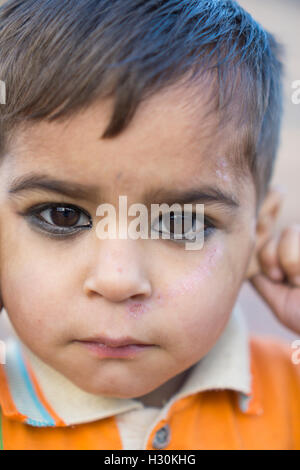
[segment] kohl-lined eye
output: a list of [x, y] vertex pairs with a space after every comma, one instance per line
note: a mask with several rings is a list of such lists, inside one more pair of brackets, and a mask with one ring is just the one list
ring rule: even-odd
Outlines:
[[92, 220], [89, 214], [82, 209], [72, 204], [58, 203], [53, 203], [49, 204], [43, 204], [29, 208], [26, 212], [20, 214], [29, 219], [30, 223], [45, 231], [55, 235], [65, 235], [67, 236], [79, 232], [80, 230], [92, 227]]
[[175, 213], [173, 210], [164, 214], [160, 214], [158, 220], [158, 228], [155, 227], [155, 222], [152, 230], [161, 234], [165, 233], [173, 241], [178, 242], [195, 240], [200, 233], [204, 232], [204, 236], [207, 238], [216, 228], [209, 220], [207, 217], [201, 217], [196, 212], [188, 213]]

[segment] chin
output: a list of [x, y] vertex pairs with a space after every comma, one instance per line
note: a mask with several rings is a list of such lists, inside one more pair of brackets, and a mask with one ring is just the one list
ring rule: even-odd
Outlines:
[[101, 384], [83, 383], [75, 381], [73, 383], [78, 387], [86, 392], [91, 394], [114, 398], [125, 399], [134, 399], [149, 392], [143, 390], [139, 393], [132, 390], [123, 391], [120, 394], [120, 389], [122, 389], [122, 384], [118, 387], [109, 388]]

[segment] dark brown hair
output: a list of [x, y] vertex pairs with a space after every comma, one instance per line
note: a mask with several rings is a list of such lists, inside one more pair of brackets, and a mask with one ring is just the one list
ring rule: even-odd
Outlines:
[[156, 92], [177, 82], [192, 71], [187, 85], [195, 85], [204, 74], [215, 73], [217, 89], [213, 91], [215, 110], [222, 111], [226, 119], [234, 120], [240, 135], [239, 163], [251, 171], [256, 187], [258, 204], [263, 200], [271, 178], [277, 151], [282, 110], [282, 69], [280, 43], [234, 1], [216, 0], [8, 0], [0, 9], [0, 77], [7, 85], [7, 100], [5, 105], [0, 105], [0, 156], [6, 152], [9, 135], [17, 125], [35, 121], [64, 119], [104, 97], [114, 97], [114, 107], [111, 118], [102, 138], [113, 138], [128, 126], [140, 102]]

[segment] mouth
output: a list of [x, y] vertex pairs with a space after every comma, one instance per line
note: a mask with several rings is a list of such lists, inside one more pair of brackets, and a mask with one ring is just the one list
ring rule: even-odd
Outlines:
[[107, 346], [111, 348], [116, 348], [123, 347], [131, 345], [149, 345], [148, 343], [144, 343], [134, 338], [129, 337], [129, 336], [117, 338], [112, 338], [103, 336], [100, 336], [96, 337], [90, 337], [79, 340], [82, 342], [92, 343], [96, 343]]
[[114, 358], [124, 358], [133, 357], [137, 354], [156, 345], [145, 343], [130, 337], [124, 337], [115, 339], [106, 337], [93, 337], [77, 341], [80, 343], [90, 351], [96, 355], [101, 358], [109, 357]]

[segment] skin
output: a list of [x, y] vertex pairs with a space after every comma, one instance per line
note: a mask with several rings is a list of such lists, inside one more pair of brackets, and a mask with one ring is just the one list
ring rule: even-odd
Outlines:
[[[255, 261], [260, 249], [269, 238], [279, 204], [276, 197], [266, 210], [268, 221], [260, 232], [256, 232], [255, 205], [255, 189], [250, 175], [237, 180], [234, 166], [230, 162], [230, 146], [226, 139], [226, 131], [220, 140], [215, 137], [216, 121], [212, 118], [205, 126], [200, 123], [206, 108], [199, 101], [197, 109], [197, 122], [185, 91], [169, 89], [154, 96], [142, 104], [129, 127], [117, 137], [106, 140], [99, 137], [107, 125], [112, 103], [108, 101], [98, 103], [63, 123], [41, 122], [18, 131], [0, 169], [1, 184], [0, 195], [0, 259], [1, 271], [0, 280], [2, 301], [12, 324], [23, 343], [45, 362], [87, 392], [123, 398], [140, 398], [146, 405], [159, 406], [179, 388], [192, 366], [209, 352], [222, 333], [229, 319], [242, 283], [257, 272]], [[105, 201], [118, 207], [118, 195], [128, 195], [128, 205], [144, 201], [144, 192], [151, 188], [187, 189], [208, 182], [234, 192], [240, 206], [235, 212], [216, 204], [205, 204], [205, 215], [216, 221], [216, 227], [200, 251], [186, 251], [183, 245], [169, 240], [100, 240], [95, 232], [97, 222], [96, 207]], [[36, 229], [19, 213], [35, 205], [50, 202], [76, 205], [89, 213], [93, 220], [93, 228], [79, 232], [75, 238], [50, 238]], [[8, 189], [13, 178], [38, 170], [51, 176], [100, 187], [90, 202], [44, 191], [28, 191], [8, 199]], [[123, 359], [100, 359], [75, 340], [99, 335], [115, 338], [128, 335], [154, 346], [131, 358]]]
[[274, 315], [283, 325], [299, 334], [300, 332], [300, 224], [292, 224], [279, 233], [272, 236], [264, 243], [258, 254], [257, 264], [259, 268], [255, 275], [251, 276], [250, 281], [257, 291], [269, 306]]

